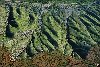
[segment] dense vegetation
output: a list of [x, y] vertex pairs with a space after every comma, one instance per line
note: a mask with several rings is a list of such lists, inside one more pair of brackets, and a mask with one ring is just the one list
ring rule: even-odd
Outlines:
[[[25, 2], [36, 3], [54, 3], [52, 2], [61, 3], [74, 3], [79, 2], [83, 4], [84, 2], [85, 4], [88, 3], [93, 2], [97, 0], [10, 0], [12, 3], [15, 3], [17, 1]], [[6, 0], [1, 0], [0, 0], [0, 4], [4, 4]], [[9, 0], [7, 0], [8, 2]], [[98, 0], [98, 1], [99, 1], [100, 0]]]
[[99, 67], [98, 63], [100, 62], [99, 57], [100, 59], [100, 51], [99, 53], [100, 49], [99, 47], [98, 49], [98, 46], [91, 48], [91, 50], [90, 50], [88, 55], [87, 58], [87, 59], [83, 60], [81, 59], [76, 58], [78, 57], [70, 56], [66, 56], [61, 53], [62, 52], [57, 51], [49, 52], [51, 53], [44, 52], [37, 54], [33, 57], [31, 59], [29, 58], [19, 58], [18, 60], [18, 58], [15, 60], [13, 59], [11, 54], [10, 53], [7, 49], [6, 47], [2, 46], [0, 46], [0, 67], [97, 67], [97, 66]]
[[[2, 62], [1, 64], [6, 67], [9, 66], [7, 67], [14, 65], [18, 65], [21, 67], [21, 65], [26, 64], [26, 67], [30, 66], [31, 67], [38, 67], [36, 66], [42, 67], [46, 67], [46, 66], [51, 67], [76, 67], [81, 67], [79, 66], [88, 67], [94, 67], [98, 64], [100, 63], [100, 59], [99, 61], [100, 55], [100, 9], [100, 1], [95, 1], [88, 4], [82, 4], [79, 2], [76, 4], [65, 4], [53, 3], [49, 4], [31, 3], [27, 2], [23, 3], [14, 3], [2, 5], [0, 5], [0, 44], [1, 54], [0, 56], [5, 56], [3, 57], [7, 56], [7, 57], [6, 60], [2, 60], [1, 59], [4, 59], [1, 57], [1, 58], [0, 61], [4, 61], [4, 63]], [[47, 59], [43, 59], [43, 57], [47, 57]], [[30, 62], [29, 66], [27, 63], [29, 63]], [[7, 49], [4, 48], [7, 47]], [[12, 61], [10, 60], [11, 58], [12, 60]], [[43, 65], [45, 65], [44, 66], [40, 66]]]

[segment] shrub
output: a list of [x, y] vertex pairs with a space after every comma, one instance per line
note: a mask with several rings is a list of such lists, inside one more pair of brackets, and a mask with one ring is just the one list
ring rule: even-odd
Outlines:
[[87, 60], [94, 64], [96, 64], [96, 65], [100, 63], [100, 47], [98, 46], [94, 46], [96, 47], [92, 47], [89, 52], [87, 56]]

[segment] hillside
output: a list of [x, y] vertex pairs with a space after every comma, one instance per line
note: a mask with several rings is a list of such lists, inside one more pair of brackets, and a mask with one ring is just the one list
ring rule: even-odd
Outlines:
[[100, 3], [99, 1], [95, 1], [95, 2], [88, 4], [83, 5], [79, 3], [73, 4], [49, 4], [31, 3], [21, 3], [19, 4], [13, 3], [11, 7], [11, 5], [5, 5], [7, 6], [1, 5], [0, 8], [0, 45], [2, 45], [8, 48], [8, 50], [16, 60], [19, 56], [26, 58], [27, 57], [32, 57], [38, 53], [44, 52], [48, 52], [48, 53], [56, 50], [61, 52], [62, 53], [67, 56], [75, 55], [80, 58], [85, 59], [88, 54], [89, 49], [96, 46], [100, 46]]

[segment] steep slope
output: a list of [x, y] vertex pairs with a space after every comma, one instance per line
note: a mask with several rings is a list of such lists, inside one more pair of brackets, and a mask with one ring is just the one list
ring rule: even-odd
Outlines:
[[[23, 51], [25, 56], [30, 56], [30, 57], [37, 53], [44, 51], [49, 52], [56, 50], [58, 50], [62, 52], [62, 53], [66, 55], [70, 55], [76, 53], [80, 55], [84, 59], [87, 54], [89, 49], [94, 46], [98, 44], [100, 44], [100, 21], [99, 4], [95, 3], [96, 4], [92, 4], [90, 7], [86, 7], [90, 5], [80, 5], [74, 4], [68, 5], [64, 4], [60, 5], [47, 5], [31, 4], [28, 6], [25, 4], [20, 6], [21, 16], [16, 12], [16, 5], [13, 6], [13, 13], [14, 17], [18, 24], [18, 26], [17, 28], [13, 27], [10, 25], [10, 31], [14, 33], [14, 37], [12, 38], [10, 38], [6, 37], [5, 30], [6, 32], [7, 21], [6, 21], [8, 17], [9, 9], [3, 7], [5, 6], [0, 7], [0, 11], [2, 12], [0, 18], [1, 19], [0, 24], [0, 44], [3, 44], [8, 47], [9, 51], [11, 51], [12, 54], [16, 59]], [[30, 23], [30, 19], [33, 18], [28, 15], [30, 14], [33, 16], [34, 20]]]

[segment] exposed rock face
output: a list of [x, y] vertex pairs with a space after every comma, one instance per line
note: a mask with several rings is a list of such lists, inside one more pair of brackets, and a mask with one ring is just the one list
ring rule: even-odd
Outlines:
[[[24, 6], [20, 7], [21, 14], [21, 18], [19, 18], [15, 8], [13, 10], [15, 19], [19, 25], [18, 28], [13, 28], [10, 24], [10, 28], [13, 33], [14, 33], [14, 37], [13, 38], [9, 38], [5, 37], [5, 32], [4, 34], [6, 27], [6, 23], [5, 23], [7, 16], [6, 12], [7, 10], [1, 7], [0, 6], [0, 10], [2, 10], [2, 13], [0, 13], [1, 17], [0, 15], [0, 42], [4, 43], [4, 46], [7, 46], [12, 53], [12, 56], [14, 53], [18, 53], [17, 54], [13, 56], [18, 56], [24, 51], [28, 52], [28, 51], [32, 53], [32, 55], [33, 55], [39, 52], [44, 51], [49, 52], [55, 50], [60, 50], [63, 54], [67, 55], [71, 55], [73, 53], [71, 52], [76, 52], [78, 54], [84, 59], [88, 52], [89, 48], [97, 44], [100, 44], [100, 8], [99, 10], [100, 5], [98, 4], [94, 4], [87, 8], [88, 7], [84, 7], [89, 5], [78, 5], [74, 4], [74, 5], [67, 6], [61, 5], [62, 6], [56, 5], [55, 5], [47, 7], [46, 8], [42, 7], [42, 5], [34, 7], [32, 5], [27, 7], [29, 8], [27, 9], [26, 10]], [[30, 25], [29, 23], [29, 15], [30, 11], [34, 18], [34, 20]], [[28, 12], [24, 11], [27, 10]], [[1, 32], [2, 31], [4, 32]], [[23, 51], [20, 51], [21, 50]]]

